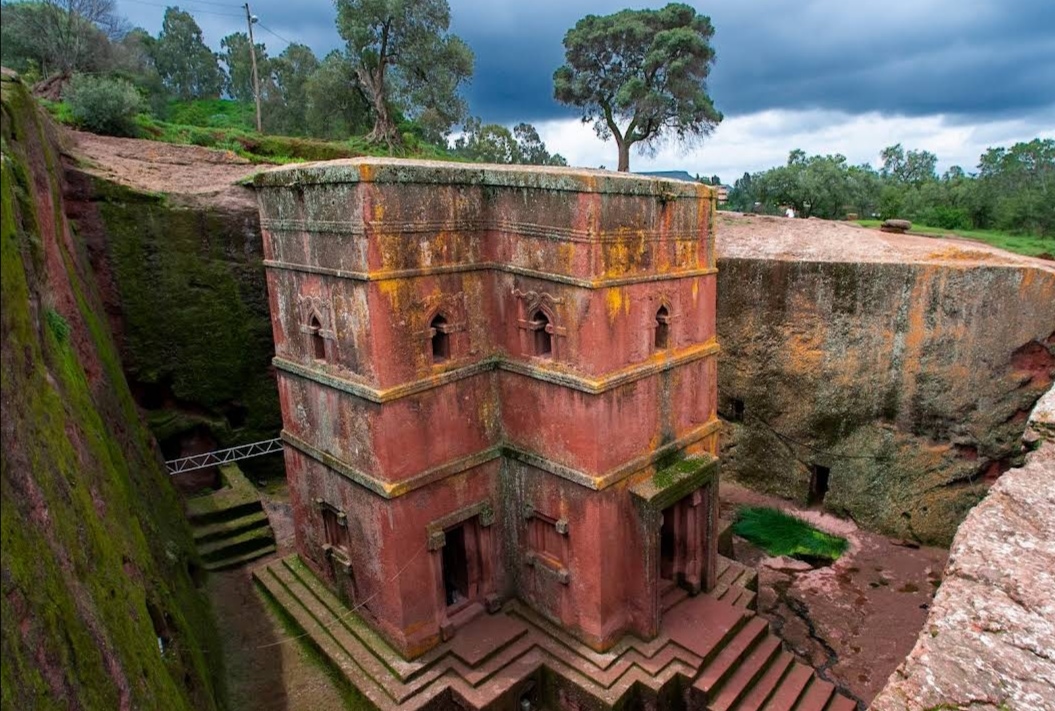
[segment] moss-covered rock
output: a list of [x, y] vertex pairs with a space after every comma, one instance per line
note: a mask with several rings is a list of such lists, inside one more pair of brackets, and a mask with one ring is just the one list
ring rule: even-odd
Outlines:
[[[274, 437], [281, 426], [277, 390], [270, 364], [273, 348], [257, 207], [250, 188], [231, 188], [246, 193], [234, 199], [186, 199], [143, 192], [88, 174], [74, 167], [69, 170], [70, 181], [78, 186], [77, 228], [95, 247], [93, 258], [97, 272], [106, 276], [110, 289], [103, 293], [118, 336], [126, 371], [138, 402], [149, 411], [148, 421], [168, 457], [180, 456], [188, 439], [204, 440], [208, 446], [222, 447]], [[247, 466], [271, 465], [281, 474], [281, 458], [268, 458]]]
[[218, 707], [220, 660], [209, 653], [216, 649], [207, 602], [193, 584], [190, 572], [198, 560], [178, 499], [166, 477], [153, 441], [138, 417], [83, 249], [65, 221], [62, 199], [62, 171], [54, 134], [19, 80], [5, 72], [2, 85], [2, 190], [0, 352], [2, 367], [0, 450], [2, 497], [2, 706], [6, 709], [212, 709]]

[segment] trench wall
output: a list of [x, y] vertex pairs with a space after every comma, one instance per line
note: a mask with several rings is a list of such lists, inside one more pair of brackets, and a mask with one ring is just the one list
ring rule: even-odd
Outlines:
[[809, 262], [774, 259], [725, 258], [719, 260], [718, 307], [720, 411], [728, 422], [722, 448], [723, 474], [750, 487], [806, 503], [815, 465], [831, 471], [824, 506], [868, 528], [927, 543], [947, 545], [964, 516], [1003, 472], [1023, 461], [1021, 438], [1029, 412], [1055, 374], [1055, 269], [1043, 267], [908, 263]]
[[2, 193], [0, 346], [2, 427], [0, 433], [2, 532], [2, 706], [6, 709], [214, 709], [222, 699], [220, 668], [208, 605], [191, 580], [197, 556], [177, 497], [164, 472], [156, 446], [142, 422], [126, 382], [85, 249], [65, 218], [59, 138], [49, 120], [38, 110], [24, 84], [5, 70], [2, 82]]

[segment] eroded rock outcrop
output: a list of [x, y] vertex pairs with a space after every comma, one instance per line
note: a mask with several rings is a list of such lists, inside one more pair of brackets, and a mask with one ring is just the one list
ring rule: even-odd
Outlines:
[[1025, 466], [1010, 470], [994, 485], [985, 500], [972, 510], [955, 536], [944, 579], [916, 646], [871, 706], [872, 711], [911, 711], [940, 708], [952, 710], [993, 711], [1008, 709], [1038, 711], [1055, 710], [1055, 568], [1055, 389], [1049, 391], [1033, 413], [1033, 429], [1040, 447], [1029, 455]]
[[721, 408], [731, 422], [723, 451], [723, 474], [757, 489], [805, 503], [810, 498], [864, 526], [903, 538], [946, 546], [963, 517], [1003, 472], [1022, 461], [1021, 437], [1029, 411], [1055, 376], [1055, 264], [1013, 255], [978, 244], [883, 233], [832, 223], [809, 224], [792, 229], [747, 218], [728, 218], [719, 224], [719, 333], [722, 350], [719, 369]]

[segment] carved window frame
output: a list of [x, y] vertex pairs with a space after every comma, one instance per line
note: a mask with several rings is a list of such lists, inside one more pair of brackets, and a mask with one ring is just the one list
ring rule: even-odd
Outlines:
[[[566, 585], [570, 583], [570, 572], [567, 566], [570, 552], [569, 541], [569, 524], [566, 518], [557, 519], [538, 512], [532, 505], [526, 504], [523, 510], [523, 515], [526, 522], [526, 535], [524, 559], [525, 564], [542, 572], [547, 572], [555, 576], [560, 583]], [[549, 550], [553, 531], [559, 538], [560, 552], [555, 554]]]
[[[563, 347], [562, 339], [567, 336], [567, 330], [558, 318], [556, 306], [562, 304], [563, 300], [546, 293], [532, 291], [524, 292], [514, 288], [513, 294], [518, 300], [518, 328], [521, 339], [521, 351], [524, 356], [543, 361], [557, 361], [561, 359]], [[549, 353], [538, 353], [536, 346], [537, 332], [544, 329], [549, 338]], [[534, 317], [541, 311], [548, 323], [544, 324]]]
[[[306, 351], [311, 362], [318, 364], [328, 364], [334, 362], [334, 343], [336, 339], [334, 331], [327, 327], [327, 321], [319, 309], [312, 308], [307, 314], [299, 329], [307, 336], [308, 344]], [[322, 338], [323, 357], [319, 359], [316, 344], [318, 338]]]
[[670, 350], [672, 346], [673, 342], [671, 308], [666, 302], [662, 302], [656, 312], [654, 317], [653, 330], [653, 348], [655, 352]]
[[[428, 311], [425, 321], [426, 327], [423, 333], [423, 346], [427, 363], [435, 367], [443, 367], [457, 360], [462, 351], [461, 345], [456, 335], [465, 330], [464, 324], [455, 320], [451, 309], [441, 306]], [[437, 333], [446, 334], [447, 357], [440, 359], [436, 359], [434, 350]], [[437, 328], [434, 324], [438, 317], [446, 321]]]
[[[342, 567], [345, 572], [350, 574], [351, 569], [350, 550], [350, 536], [347, 521], [347, 514], [343, 509], [320, 498], [315, 498], [315, 506], [319, 514], [323, 541], [322, 548], [327, 559], [331, 559]], [[327, 524], [328, 517], [334, 517], [336, 526], [343, 529], [342, 541], [330, 541], [330, 528]]]

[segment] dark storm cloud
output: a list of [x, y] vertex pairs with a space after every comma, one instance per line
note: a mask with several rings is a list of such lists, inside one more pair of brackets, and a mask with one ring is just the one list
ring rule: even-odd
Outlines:
[[[902, 115], [948, 114], [957, 119], [1024, 115], [1055, 103], [1055, 0], [889, 0], [873, 3], [821, 0], [716, 0], [710, 3], [690, 2], [713, 19], [717, 60], [710, 81], [711, 95], [727, 117], [771, 109], [827, 109], [856, 114], [873, 111]], [[476, 72], [467, 93], [472, 111], [490, 122], [537, 121], [575, 115], [552, 100], [552, 73], [563, 60], [562, 36], [582, 15], [613, 13], [626, 4], [591, 0], [450, 0], [454, 29], [476, 53]], [[252, 5], [263, 25], [288, 39], [309, 44], [320, 55], [342, 43], [334, 28], [334, 8], [327, 0], [291, 3], [280, 0], [260, 0]], [[208, 14], [204, 11], [237, 14], [239, 7], [187, 2], [183, 7], [195, 13], [211, 45], [217, 45], [221, 36], [245, 27], [235, 18]], [[118, 0], [122, 11], [155, 33], [160, 26], [160, 8]], [[285, 44], [263, 31], [257, 34], [276, 55]]]

